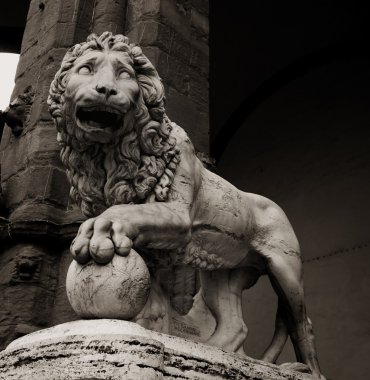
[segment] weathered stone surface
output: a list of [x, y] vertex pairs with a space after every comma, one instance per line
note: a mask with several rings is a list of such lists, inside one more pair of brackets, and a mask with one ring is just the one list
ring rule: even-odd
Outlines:
[[57, 265], [58, 259], [56, 255], [51, 254], [47, 247], [44, 245], [21, 243], [8, 248], [5, 244], [2, 247], [0, 258], [0, 304], [2, 305], [0, 309], [0, 319], [1, 323], [0, 336], [0, 348], [4, 348], [5, 344], [18, 337], [41, 328], [48, 326], [49, 313], [52, 307], [54, 298], [54, 291], [57, 285]]
[[[123, 33], [124, 29], [124, 22], [126, 6], [127, 0], [96, 0], [93, 2], [94, 12], [94, 18], [93, 22], [92, 31], [97, 34], [100, 34], [107, 30], [117, 33]], [[151, 1], [147, 3], [153, 3]]]
[[[167, 103], [166, 110], [168, 115], [182, 125], [189, 134], [197, 149], [207, 153], [209, 149], [208, 132], [209, 128], [208, 109], [208, 84], [209, 64], [208, 59], [209, 55], [208, 42], [208, 1], [171, 1], [167, 0], [145, 1], [128, 0], [125, 33], [132, 41], [142, 46], [161, 76], [166, 87], [167, 97]], [[202, 115], [195, 123], [184, 115], [195, 113]], [[171, 100], [170, 89], [176, 90], [177, 96]], [[180, 118], [176, 117], [178, 108], [182, 109]]]
[[[64, 171], [51, 166], [46, 166], [32, 166], [11, 177], [11, 178], [3, 183], [4, 197], [7, 206], [10, 210], [14, 210], [22, 203], [32, 201], [35, 203], [54, 203], [60, 207], [66, 208], [68, 203], [69, 189], [69, 185]], [[32, 218], [35, 219], [41, 215], [38, 210], [33, 213]]]
[[113, 380], [130, 379], [134, 380], [179, 379], [188, 379], [209, 380], [220, 379], [261, 380], [311, 380], [312, 376], [291, 371], [250, 358], [226, 353], [220, 349], [147, 330], [133, 323], [115, 320], [81, 320], [60, 325], [30, 334], [13, 342], [7, 349], [0, 353], [0, 379], [15, 380], [27, 380], [36, 379], [40, 380], [93, 379], [109, 379]]
[[65, 248], [61, 251], [60, 256], [58, 275], [58, 285], [55, 291], [53, 308], [50, 321], [50, 325], [53, 326], [63, 323], [79, 319], [79, 318], [74, 311], [71, 306], [68, 299], [65, 285], [67, 273], [72, 260], [69, 250], [69, 245], [65, 245]]
[[[169, 115], [181, 125], [188, 125], [187, 131], [192, 137], [196, 150], [204, 152], [208, 145], [209, 139], [209, 130], [203, 127], [209, 123], [209, 116], [208, 112], [201, 112], [194, 102], [189, 98], [184, 96], [173, 87], [166, 87], [167, 99], [166, 106]], [[187, 112], [183, 112], [184, 105], [187, 109]]]
[[150, 284], [150, 275], [147, 267], [143, 259], [132, 249], [128, 255], [124, 257], [117, 255], [114, 256], [111, 262], [105, 265], [101, 265], [92, 260], [83, 265], [73, 261], [70, 266], [67, 275], [66, 286], [68, 297], [73, 309], [80, 317], [89, 318], [116, 318], [125, 320], [129, 320], [134, 317], [142, 310], [149, 296]]

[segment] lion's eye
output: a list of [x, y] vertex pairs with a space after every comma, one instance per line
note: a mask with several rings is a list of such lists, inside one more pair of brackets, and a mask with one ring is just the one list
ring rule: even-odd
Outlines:
[[90, 67], [86, 65], [85, 65], [81, 67], [80, 67], [78, 71], [79, 74], [82, 75], [88, 75], [92, 73], [90, 72], [92, 72]]
[[119, 79], [130, 79], [132, 78], [130, 74], [127, 71], [123, 71], [119, 73], [118, 78]]

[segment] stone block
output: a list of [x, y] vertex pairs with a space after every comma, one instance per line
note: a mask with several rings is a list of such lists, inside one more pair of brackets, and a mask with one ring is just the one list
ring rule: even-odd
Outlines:
[[200, 50], [208, 49], [208, 18], [203, 11], [198, 11], [196, 7], [188, 2], [167, 0], [161, 0], [161, 6], [160, 17], [159, 19], [160, 23], [169, 26], [185, 40], [189, 42], [192, 46]]
[[[94, 13], [94, 17], [92, 31], [97, 34], [100, 34], [108, 30], [115, 34], [122, 33], [124, 32], [124, 25], [123, 21], [124, 19], [126, 8], [126, 0], [98, 0], [92, 2], [94, 7], [93, 11]], [[86, 24], [91, 22], [91, 17], [87, 20]], [[151, 4], [152, 0], [148, 2], [144, 2]], [[84, 12], [86, 17], [88, 12]]]
[[[158, 72], [166, 86], [173, 87], [180, 93], [190, 98], [198, 107], [201, 112], [209, 112], [208, 107], [209, 102], [208, 79], [203, 75], [186, 64], [161, 50], [155, 54], [156, 61], [156, 67]], [[166, 94], [166, 98], [169, 99], [169, 94]]]
[[0, 159], [2, 158], [4, 154], [3, 153], [9, 144], [12, 134], [10, 128], [6, 128], [4, 125], [4, 127], [0, 142]]
[[35, 88], [40, 80], [45, 80], [45, 73], [52, 75], [50, 81], [60, 67], [60, 63], [66, 53], [67, 47], [63, 48], [53, 48], [46, 51], [44, 55], [39, 55], [37, 60], [32, 54], [26, 53], [21, 55], [16, 74], [16, 93], [22, 92], [22, 89], [30, 85]]
[[160, 22], [169, 26], [175, 30], [185, 39], [190, 40], [190, 24], [191, 8], [187, 5], [188, 6], [180, 5], [178, 2], [170, 0], [161, 0], [160, 17]]
[[9, 128], [6, 128], [6, 135], [3, 139], [4, 145], [6, 140], [6, 145], [3, 149], [1, 164], [1, 182], [7, 181], [11, 176], [13, 176], [25, 168], [27, 161], [28, 153], [31, 140], [31, 135], [27, 134], [21, 136], [17, 138], [11, 132]]
[[189, 66], [182, 63], [166, 53], [161, 51], [158, 57], [157, 67], [156, 68], [159, 74], [168, 87], [169, 86], [174, 88], [179, 92], [185, 95], [188, 95], [189, 91], [190, 70]]
[[83, 379], [108, 379], [115, 380], [128, 379], [137, 380], [148, 379], [155, 380], [164, 379], [213, 380], [217, 379], [274, 380], [313, 380], [312, 376], [284, 369], [277, 366], [249, 358], [227, 353], [217, 348], [154, 332], [143, 328], [136, 324], [125, 321], [102, 319], [104, 320], [88, 320], [71, 322], [33, 333], [18, 339], [9, 345], [0, 355], [0, 369], [7, 380], [30, 380], [36, 378], [40, 380], [61, 380], [67, 377], [72, 380]]
[[42, 201], [45, 187], [50, 174], [51, 168], [49, 167], [31, 167], [23, 170], [2, 183], [5, 203], [7, 207], [11, 210], [17, 207], [21, 203], [27, 200], [33, 199], [34, 200]]
[[204, 49], [203, 51], [195, 48], [192, 48], [190, 53], [189, 64], [196, 72], [198, 72], [208, 80], [209, 72], [209, 54], [208, 49]]
[[[61, 167], [59, 153], [59, 149], [56, 142], [56, 134], [55, 127], [50, 123], [45, 123], [40, 125], [31, 133], [27, 133], [17, 138], [11, 135], [7, 145], [4, 149], [2, 157], [2, 168], [1, 172], [2, 184], [4, 191], [4, 198], [6, 206], [12, 208], [24, 200], [30, 198], [51, 200], [65, 207], [68, 201], [69, 184], [67, 187], [64, 171], [56, 169], [49, 177], [49, 167]], [[50, 176], [50, 184], [46, 181]]]
[[73, 1], [59, 1], [50, 6], [45, 6], [44, 11], [34, 13], [27, 23], [22, 44], [20, 64], [17, 73], [17, 77], [30, 65], [53, 48], [58, 48], [62, 47], [69, 48], [75, 41], [75, 39], [82, 40], [86, 39], [90, 29], [91, 18], [93, 11], [93, 0], [85, 0], [87, 1], [77, 3]]
[[[145, 12], [142, 5], [129, 4], [128, 11], [126, 33], [132, 41], [138, 43], [142, 46], [157, 46], [170, 55], [189, 64], [192, 49], [208, 54], [208, 47], [204, 42], [205, 34], [208, 38], [207, 29], [207, 18], [196, 10], [193, 17], [193, 11], [190, 7], [167, 0], [162, 0], [160, 3], [160, 12], [157, 7], [153, 5], [153, 12]], [[191, 23], [191, 18], [194, 18], [193, 25]]]
[[[157, 68], [157, 66], [159, 59], [159, 55], [161, 54], [161, 50], [157, 47], [149, 46], [147, 46], [142, 48], [143, 52], [154, 66], [155, 67]], [[167, 84], [163, 83], [165, 87], [167, 86], [165, 85]]]
[[191, 14], [191, 28], [195, 30], [195, 34], [197, 35], [199, 40], [204, 42], [208, 44], [209, 30], [209, 25], [208, 16], [203, 14], [199, 12], [195, 9], [193, 7]]
[[208, 76], [209, 66], [208, 49], [201, 49], [185, 38], [173, 28], [155, 21], [146, 21], [138, 24], [134, 30], [128, 34], [129, 38], [134, 42], [140, 44], [143, 48], [148, 47], [158, 47], [169, 56], [172, 57], [186, 65], [189, 65], [204, 76]]
[[209, 113], [209, 95], [208, 80], [192, 70], [189, 73], [189, 96], [193, 101], [200, 112], [205, 113]]
[[209, 151], [209, 117], [208, 112], [204, 113], [200, 112], [197, 108], [192, 99], [180, 93], [172, 87], [168, 87], [166, 93], [166, 111], [172, 121], [184, 128], [189, 135], [196, 149], [206, 153]]
[[[15, 95], [28, 86], [32, 86], [35, 93], [34, 101], [31, 107], [31, 111], [26, 120], [26, 128], [29, 130], [43, 122], [50, 122], [50, 125], [53, 125], [47, 103], [50, 85], [60, 65], [60, 63], [65, 54], [66, 49], [60, 48], [47, 51], [44, 56], [39, 57], [38, 62], [27, 67], [27, 58], [22, 56], [17, 74], [17, 84], [14, 93]], [[55, 134], [56, 134], [55, 126], [54, 128]], [[55, 137], [51, 140], [55, 141]]]
[[[164, 42], [163, 47], [163, 51], [184, 63], [188, 65], [192, 50], [192, 45], [190, 41], [185, 38], [179, 33], [175, 30], [168, 27], [162, 27], [162, 29], [167, 29], [171, 30], [171, 44], [167, 45]], [[161, 35], [160, 33], [159, 40], [161, 40]]]
[[72, 261], [72, 256], [68, 247], [63, 250], [60, 256], [59, 266], [58, 273], [58, 285], [55, 291], [53, 307], [51, 319], [51, 325], [54, 325], [79, 319], [75, 312], [73, 310], [71, 306], [67, 297], [66, 286], [65, 287], [68, 269]]
[[0, 302], [2, 306], [0, 310], [0, 319], [2, 327], [0, 331], [0, 347], [4, 349], [4, 342], [39, 329], [48, 325], [53, 299], [54, 292], [57, 282], [57, 268], [56, 264], [58, 259], [56, 255], [51, 255], [43, 247], [33, 244], [18, 244], [1, 250], [0, 261]]
[[40, 36], [44, 36], [51, 28], [51, 27], [57, 23], [59, 16], [59, 5], [55, 5], [52, 7], [48, 7], [47, 11], [34, 12], [32, 16], [28, 18], [22, 42], [21, 50], [21, 54], [25, 53], [40, 42]]
[[126, 10], [126, 19], [125, 32], [128, 36], [133, 33], [136, 34], [135, 30], [140, 22], [144, 20], [158, 20], [161, 0], [143, 1], [132, 0], [128, 0]]
[[27, 21], [34, 17], [36, 15], [42, 12], [51, 5], [54, 1], [52, 0], [46, 0], [40, 1], [42, 0], [38, 1], [31, 1], [30, 4], [27, 16]]
[[[27, 125], [27, 129], [29, 130], [37, 128], [38, 123], [43, 121], [47, 121], [51, 122], [51, 118], [48, 107], [47, 103], [48, 91], [45, 85], [39, 83], [38, 93], [32, 106], [30, 112], [28, 119]], [[50, 77], [49, 87], [52, 80]], [[56, 130], [54, 126], [55, 133], [55, 137], [56, 135]]]
[[38, 165], [47, 165], [58, 166], [62, 167], [60, 159], [60, 149], [57, 142], [56, 138], [57, 132], [55, 126], [52, 122], [40, 122], [34, 129], [30, 135], [31, 135], [28, 148], [28, 157], [27, 161], [29, 165], [37, 166]]
[[55, 168], [53, 168], [51, 172], [47, 183], [45, 187], [44, 196], [44, 201], [52, 203], [62, 207], [66, 209], [68, 204], [69, 198], [70, 184], [67, 178], [65, 171]]
[[[53, 203], [61, 207], [67, 208], [68, 203], [70, 186], [67, 179], [64, 171], [50, 166], [31, 166], [11, 177], [7, 180], [3, 181], [2, 186], [3, 186], [5, 205], [11, 210], [13, 210], [23, 202], [44, 202]], [[34, 213], [37, 214], [37, 209]]]
[[[138, 23], [134, 30], [131, 31], [128, 35], [130, 42], [136, 43], [142, 46], [150, 46], [155, 45], [158, 39], [159, 30], [160, 26], [158, 22], [150, 20], [149, 21], [145, 21]], [[166, 36], [164, 36], [162, 40], [166, 41]], [[168, 36], [168, 41], [170, 40], [170, 36]]]
[[[65, 23], [71, 23], [74, 29], [73, 42], [74, 43], [86, 40], [87, 36], [91, 33], [92, 29], [93, 17], [98, 15], [98, 5], [104, 2], [93, 0], [87, 0], [78, 3], [77, 18], [75, 23], [69, 17], [69, 12], [65, 12], [66, 16], [66, 20], [61, 20], [61, 24]], [[110, 30], [115, 31], [119, 25], [118, 21], [121, 15], [121, 24], [123, 19], [123, 15], [120, 11], [121, 5], [123, 0], [110, 0], [105, 2], [105, 12], [103, 12], [103, 17], [102, 24], [105, 23], [106, 30]], [[115, 18], [114, 20], [110, 19], [109, 15], [111, 15], [113, 14]], [[109, 17], [104, 18], [105, 13]], [[74, 15], [76, 11], [74, 8]], [[101, 6], [99, 10], [100, 12]]]

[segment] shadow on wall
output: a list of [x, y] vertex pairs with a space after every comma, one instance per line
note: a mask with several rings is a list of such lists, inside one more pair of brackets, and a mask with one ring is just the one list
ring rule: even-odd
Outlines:
[[[300, 240], [304, 262], [306, 293], [309, 314], [313, 320], [320, 363], [324, 374], [329, 378], [340, 380], [360, 380], [367, 378], [370, 368], [367, 358], [370, 347], [370, 308], [368, 304], [370, 293], [370, 238], [368, 230], [368, 217], [370, 210], [370, 58], [358, 58], [334, 62], [313, 70], [291, 82], [270, 96], [255, 112], [251, 114], [233, 138], [220, 160], [218, 172], [242, 190], [262, 194], [274, 200], [285, 210]], [[245, 292], [245, 316], [250, 332], [246, 350], [249, 355], [258, 357], [271, 339], [274, 321], [276, 297], [264, 278], [254, 289]], [[294, 360], [293, 349], [288, 346], [281, 358], [281, 362]]]

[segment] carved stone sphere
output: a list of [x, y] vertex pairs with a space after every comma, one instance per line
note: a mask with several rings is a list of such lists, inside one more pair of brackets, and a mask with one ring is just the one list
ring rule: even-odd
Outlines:
[[144, 261], [136, 251], [131, 250], [128, 256], [124, 257], [115, 254], [112, 261], [104, 265], [97, 264], [95, 261], [91, 260], [86, 264], [82, 265], [73, 260], [68, 270], [66, 284], [67, 294], [71, 305], [74, 311], [82, 318], [103, 318], [129, 320], [136, 316], [143, 308], [149, 295], [150, 287], [150, 275], [147, 267]]

